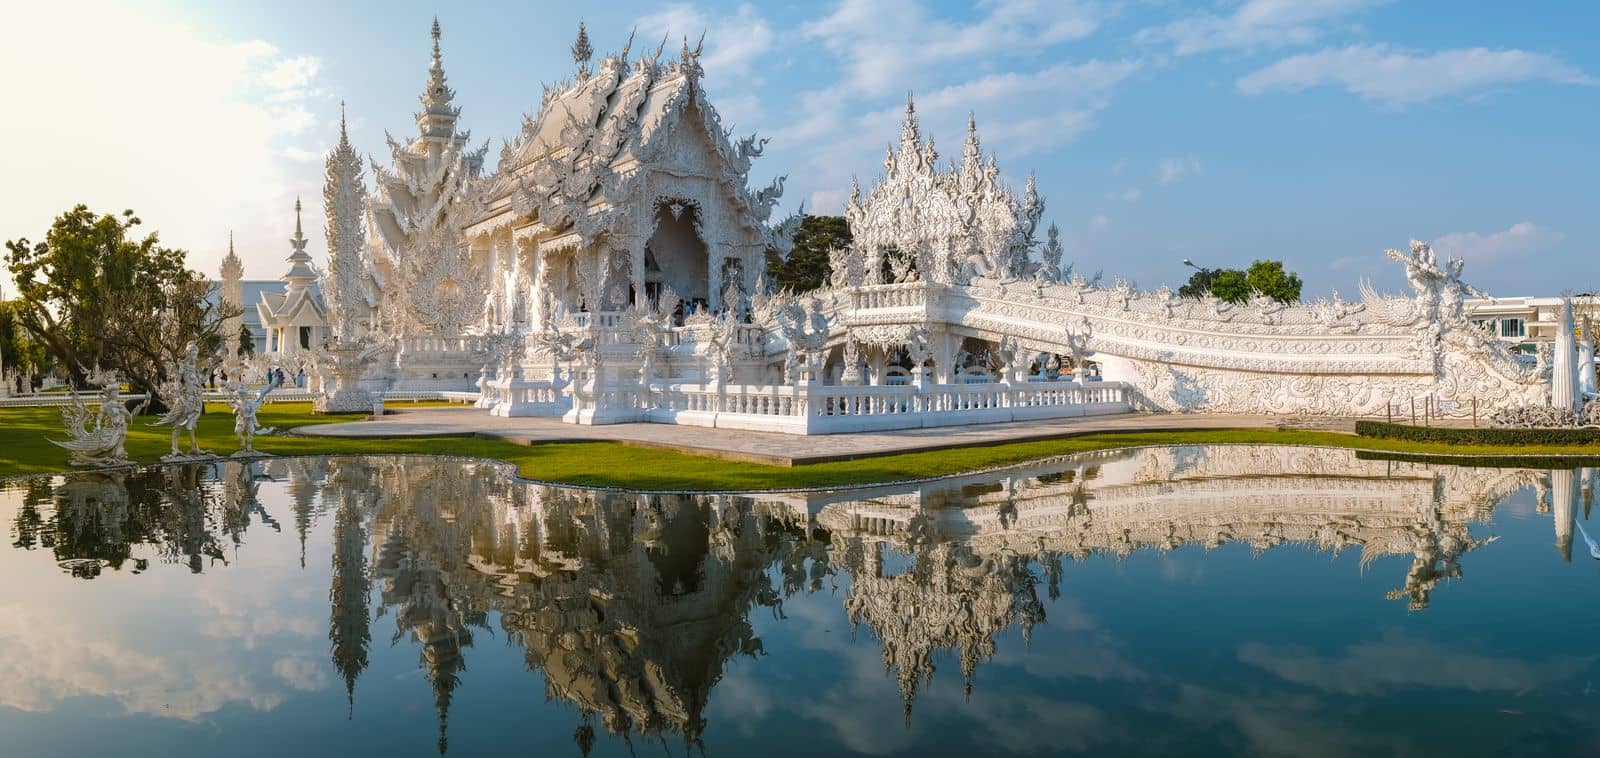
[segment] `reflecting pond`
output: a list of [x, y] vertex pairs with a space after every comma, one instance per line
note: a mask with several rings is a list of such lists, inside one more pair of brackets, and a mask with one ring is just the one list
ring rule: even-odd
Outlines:
[[824, 493], [747, 494], [621, 493], [529, 484], [492, 462], [420, 457], [282, 458], [0, 482], [0, 505], [11, 539], [0, 550], [0, 743], [14, 755], [491, 755], [1151, 754], [1600, 754], [1600, 546], [1592, 539], [1596, 471], [1467, 468], [1362, 460], [1348, 451], [1266, 446], [1187, 446], [1090, 453], [967, 478]]

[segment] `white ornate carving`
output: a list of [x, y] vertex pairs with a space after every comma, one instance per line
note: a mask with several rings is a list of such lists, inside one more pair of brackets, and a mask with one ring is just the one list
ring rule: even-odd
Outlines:
[[[201, 376], [203, 372], [198, 346], [191, 341], [186, 347], [183, 357], [175, 361], [169, 369], [170, 379], [159, 388], [158, 393], [169, 410], [155, 423], [171, 427], [171, 453], [162, 458], [163, 462], [211, 457], [210, 453], [199, 448], [197, 437], [197, 423], [204, 411], [203, 388]], [[188, 453], [180, 453], [179, 438], [182, 431], [188, 431], [190, 448]]]
[[70, 465], [84, 467], [109, 467], [131, 465], [124, 449], [124, 441], [133, 413], [128, 410], [120, 396], [120, 377], [113, 371], [101, 371], [97, 369], [87, 376], [90, 385], [100, 388], [99, 410], [91, 411], [75, 390], [71, 392], [72, 405], [63, 408], [61, 412], [69, 439], [65, 442], [52, 440], [51, 443], [70, 451]]

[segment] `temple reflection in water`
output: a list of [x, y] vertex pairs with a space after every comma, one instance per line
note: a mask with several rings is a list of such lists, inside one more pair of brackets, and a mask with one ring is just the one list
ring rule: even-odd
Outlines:
[[[1520, 487], [1537, 487], [1539, 511], [1553, 514], [1557, 552], [1570, 561], [1578, 515], [1592, 507], [1596, 470], [1471, 469], [1356, 459], [1350, 452], [1310, 448], [1213, 446], [1138, 449], [1080, 455], [992, 474], [854, 491], [741, 495], [625, 493], [546, 486], [515, 479], [500, 464], [443, 458], [369, 457], [276, 459], [29, 480], [12, 527], [15, 547], [50, 552], [64, 570], [89, 580], [106, 570], [140, 572], [153, 560], [203, 572], [219, 570], [247, 547], [248, 529], [296, 530], [303, 562], [326, 560], [306, 553], [306, 534], [321, 523], [332, 535], [328, 639], [352, 712], [375, 632], [415, 649], [437, 712], [439, 751], [447, 749], [449, 709], [480, 636], [505, 636], [544, 682], [546, 697], [577, 708], [573, 740], [587, 754], [600, 729], [622, 737], [701, 744], [709, 696], [732, 660], [766, 653], [750, 619], [753, 612], [783, 617], [785, 600], [801, 593], [838, 592], [850, 624], [879, 642], [885, 667], [898, 682], [906, 717], [941, 655], [956, 659], [969, 693], [978, 667], [996, 654], [997, 635], [1018, 628], [1024, 639], [1046, 619], [1046, 601], [1060, 596], [1067, 563], [1095, 556], [1241, 544], [1258, 553], [1293, 544], [1333, 553], [1358, 549], [1363, 567], [1383, 555], [1411, 557], [1388, 597], [1421, 612], [1442, 580], [1462, 578], [1464, 556], [1495, 539], [1481, 528], [1497, 504]], [[290, 513], [270, 514], [257, 492], [264, 479], [286, 484]]]

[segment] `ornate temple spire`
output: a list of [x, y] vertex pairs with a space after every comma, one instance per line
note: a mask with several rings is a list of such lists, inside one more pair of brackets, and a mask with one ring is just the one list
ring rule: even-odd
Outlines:
[[580, 20], [577, 36], [572, 46], [571, 51], [574, 62], [578, 65], [578, 76], [580, 80], [587, 79], [590, 72], [589, 65], [593, 54], [593, 50], [586, 32], [585, 22]]
[[233, 233], [230, 229], [229, 235], [228, 250], [222, 262], [220, 274], [223, 280], [237, 280], [242, 279], [243, 271], [242, 261], [236, 254], [235, 250]]
[[983, 172], [983, 153], [975, 122], [975, 114], [969, 110], [969, 117], [967, 125], [967, 134], [963, 148], [961, 167], [963, 178], [970, 180]]
[[325, 232], [329, 258], [327, 275], [323, 287], [323, 298], [332, 312], [330, 320], [336, 337], [353, 338], [359, 309], [364, 303], [361, 296], [363, 268], [362, 253], [365, 237], [364, 221], [366, 189], [364, 184], [361, 158], [349, 141], [344, 106], [341, 102], [340, 138], [337, 147], [327, 155], [324, 195], [327, 218]]
[[915, 109], [913, 93], [908, 89], [905, 112], [905, 116], [902, 124], [901, 147], [903, 152], [909, 149], [916, 150], [920, 142], [920, 138]]
[[303, 232], [301, 217], [302, 205], [298, 196], [295, 203], [295, 232], [290, 241], [293, 250], [287, 259], [291, 264], [291, 269], [280, 278], [291, 291], [309, 286], [317, 277], [311, 265], [313, 259], [305, 249], [307, 242]]
[[438, 19], [434, 18], [432, 29], [432, 54], [427, 85], [420, 99], [424, 109], [416, 115], [422, 137], [448, 139], [455, 135], [455, 124], [460, 114], [460, 109], [451, 106], [455, 93], [448, 85], [443, 66], [440, 46], [441, 32]]

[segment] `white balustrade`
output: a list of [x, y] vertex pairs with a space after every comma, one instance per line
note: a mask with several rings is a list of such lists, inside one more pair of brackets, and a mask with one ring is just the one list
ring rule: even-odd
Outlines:
[[616, 384], [577, 393], [574, 407], [608, 415], [614, 421], [637, 421], [808, 434], [928, 427], [1020, 420], [1076, 417], [1131, 412], [1129, 388], [1121, 383], [1095, 383], [1092, 387], [1067, 383], [903, 386], [755, 385], [656, 382], [647, 391], [637, 383]]

